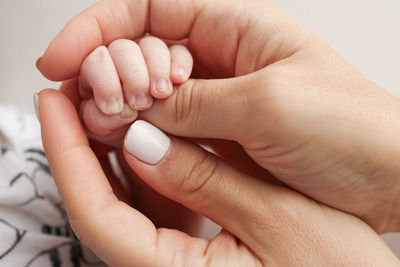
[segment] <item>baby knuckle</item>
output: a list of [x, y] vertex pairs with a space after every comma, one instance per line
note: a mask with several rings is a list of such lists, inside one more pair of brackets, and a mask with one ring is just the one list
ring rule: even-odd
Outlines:
[[149, 86], [149, 80], [147, 70], [137, 70], [133, 72], [131, 72], [124, 77], [123, 85], [125, 90], [128, 86], [129, 89], [142, 89], [147, 90]]
[[137, 43], [131, 40], [123, 39], [118, 39], [109, 44], [108, 48], [111, 54], [122, 54], [126, 53], [127, 50], [132, 50], [140, 52], [140, 49]]
[[147, 36], [143, 38], [142, 38], [139, 43], [140, 46], [144, 46], [158, 44], [164, 44], [164, 42], [160, 39], [154, 36]]
[[104, 62], [109, 56], [109, 54], [107, 48], [104, 46], [100, 46], [94, 50], [85, 60], [82, 66], [83, 67], [91, 67]]
[[110, 43], [108, 47], [110, 48], [123, 49], [127, 48], [136, 47], [137, 45], [134, 41], [126, 39], [118, 39]]

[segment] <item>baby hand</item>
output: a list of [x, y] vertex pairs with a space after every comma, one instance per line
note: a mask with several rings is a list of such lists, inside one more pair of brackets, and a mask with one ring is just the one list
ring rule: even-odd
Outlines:
[[174, 45], [169, 47], [160, 39], [153, 37], [145, 37], [138, 42], [122, 39], [112, 42], [108, 47], [102, 46], [95, 49], [84, 61], [82, 65], [79, 80], [79, 92], [82, 99], [80, 110], [81, 117], [88, 131], [89, 136], [107, 144], [115, 145], [121, 141], [129, 124], [135, 120], [139, 111], [149, 109], [153, 102], [153, 97], [157, 99], [165, 99], [173, 93], [173, 84], [179, 85], [188, 79], [192, 71], [193, 59], [187, 48], [181, 45]]

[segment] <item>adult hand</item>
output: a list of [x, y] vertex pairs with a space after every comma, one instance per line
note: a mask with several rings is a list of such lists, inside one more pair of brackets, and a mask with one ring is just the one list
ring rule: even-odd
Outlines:
[[[142, 121], [136, 122], [127, 137], [125, 154], [128, 163], [144, 180], [159, 192], [208, 217], [220, 224], [225, 229], [211, 241], [191, 237], [179, 231], [168, 229], [156, 229], [150, 220], [121, 200], [116, 194], [118, 186], [111, 186], [87, 140], [74, 107], [63, 94], [52, 90], [44, 90], [39, 95], [39, 113], [42, 129], [43, 142], [55, 181], [64, 200], [71, 225], [78, 238], [108, 264], [112, 266], [298, 266], [319, 266], [328, 264], [334, 266], [384, 266], [398, 264], [398, 260], [369, 226], [356, 217], [320, 204], [284, 187], [272, 185], [242, 172], [194, 144], [179, 138], [169, 138]], [[157, 151], [161, 154], [149, 155], [149, 145], [154, 146], [151, 151]], [[158, 161], [154, 166], [143, 161]], [[142, 130], [146, 131], [145, 135], [140, 135]]]
[[214, 78], [237, 77], [232, 79], [212, 80], [194, 80], [180, 87], [175, 96], [164, 102], [159, 102], [142, 117], [168, 132], [180, 136], [230, 139], [238, 142], [259, 165], [270, 171], [282, 181], [319, 201], [361, 217], [379, 232], [386, 232], [400, 229], [399, 199], [400, 195], [399, 163], [400, 145], [398, 141], [400, 107], [398, 99], [383, 90], [356, 71], [325, 44], [287, 15], [264, 1], [214, 1], [210, 0], [188, 1], [178, 0], [170, 1], [160, 0], [144, 1], [124, 0], [110, 1], [104, 0], [75, 17], [52, 42], [38, 63], [39, 70], [47, 77], [54, 80], [65, 80], [77, 75], [83, 59], [98, 45], [107, 44], [118, 38], [136, 39], [147, 33], [162, 38], [176, 40], [187, 38], [187, 45], [196, 60], [194, 66], [196, 77]]

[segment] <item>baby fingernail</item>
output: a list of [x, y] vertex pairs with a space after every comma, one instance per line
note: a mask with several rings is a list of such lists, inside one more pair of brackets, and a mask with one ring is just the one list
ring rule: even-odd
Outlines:
[[168, 84], [166, 80], [164, 79], [159, 79], [157, 82], [156, 86], [156, 90], [159, 92], [166, 92], [168, 89]]
[[172, 82], [163, 78], [160, 79], [156, 81], [158, 82], [155, 83], [155, 87], [154, 89], [155, 93], [160, 94], [168, 94], [171, 90], [172, 92]]
[[169, 150], [171, 143], [170, 138], [157, 128], [149, 123], [142, 120], [138, 120], [133, 123], [130, 128], [125, 138], [124, 145], [126, 150], [132, 155], [138, 159], [146, 163], [154, 165], [158, 163], [162, 160]]
[[124, 108], [120, 114], [119, 114], [122, 119], [133, 119], [137, 117], [137, 111], [132, 110], [129, 106], [125, 104], [124, 107]]
[[184, 68], [180, 67], [179, 67], [177, 68], [176, 68], [174, 72], [175, 76], [179, 76], [181, 79], [185, 79], [187, 78], [187, 74]]
[[40, 123], [39, 103], [39, 98], [38, 93], [34, 93], [33, 97], [35, 112], [36, 116]]
[[131, 98], [131, 105], [134, 109], [141, 110], [148, 107], [149, 106], [150, 98], [148, 94], [146, 93], [141, 93]]
[[104, 112], [107, 114], [115, 114], [121, 112], [122, 108], [123, 108], [122, 105], [123, 105], [117, 98], [113, 97], [109, 99], [108, 99], [103, 108], [104, 108], [103, 111]]

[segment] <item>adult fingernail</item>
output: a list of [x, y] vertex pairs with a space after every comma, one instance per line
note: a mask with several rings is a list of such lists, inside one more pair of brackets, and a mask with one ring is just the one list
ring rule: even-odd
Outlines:
[[171, 143], [170, 138], [157, 128], [149, 123], [142, 120], [138, 120], [133, 123], [130, 128], [125, 138], [124, 145], [126, 150], [132, 155], [138, 159], [146, 163], [154, 165], [158, 163], [162, 160], [169, 150]]
[[123, 108], [123, 103], [118, 99], [114, 97], [113, 97], [109, 99], [103, 104], [103, 106], [102, 111], [106, 114], [115, 114], [121, 112]]
[[133, 108], [139, 110], [141, 110], [148, 107], [150, 102], [150, 98], [148, 94], [146, 93], [141, 93], [133, 97], [132, 98], [130, 103]]
[[35, 111], [36, 116], [40, 123], [39, 103], [39, 97], [38, 93], [34, 93], [33, 95], [33, 99]]
[[120, 114], [119, 113], [120, 118], [125, 119], [133, 119], [137, 117], [137, 111], [132, 110], [127, 104], [124, 104], [124, 108]]

